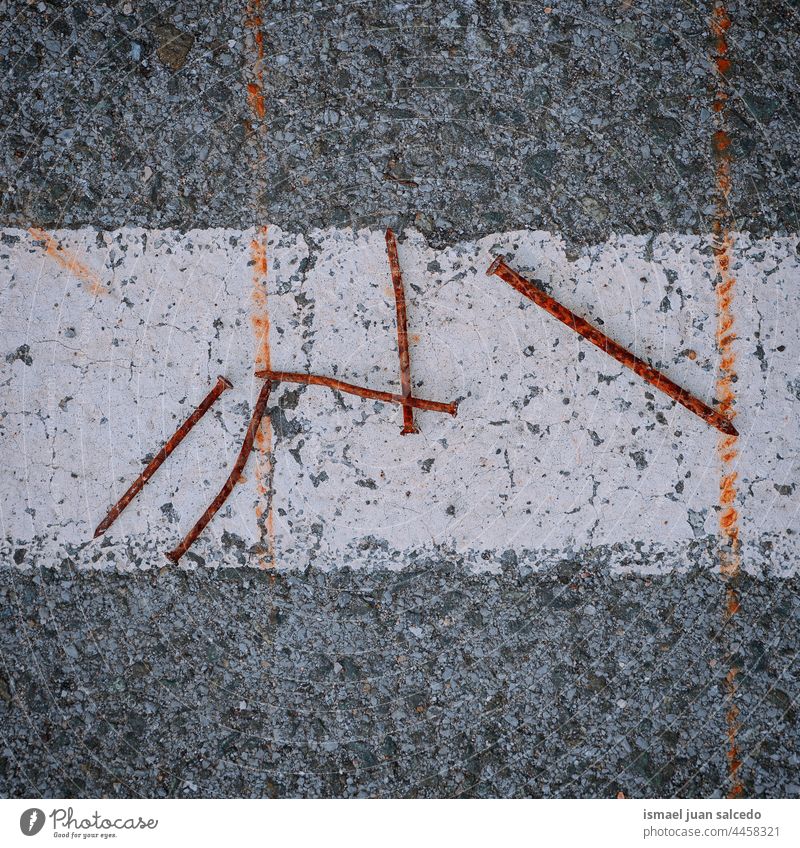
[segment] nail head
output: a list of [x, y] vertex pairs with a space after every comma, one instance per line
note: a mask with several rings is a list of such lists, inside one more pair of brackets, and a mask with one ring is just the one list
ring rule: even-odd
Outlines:
[[490, 276], [494, 274], [502, 263], [505, 261], [505, 257], [502, 253], [494, 259], [488, 268], [486, 272], [487, 276]]

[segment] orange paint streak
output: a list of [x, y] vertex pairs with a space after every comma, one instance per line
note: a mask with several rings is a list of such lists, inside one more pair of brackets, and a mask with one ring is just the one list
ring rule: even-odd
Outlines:
[[[263, 555], [259, 561], [262, 568], [275, 567], [275, 542], [272, 482], [274, 469], [272, 454], [273, 436], [270, 418], [265, 414], [255, 440], [255, 480], [260, 499], [256, 509], [256, 518], [261, 531]], [[255, 361], [257, 369], [271, 369], [270, 336], [270, 323], [267, 292], [268, 265], [267, 256], [267, 226], [259, 226], [249, 248], [253, 267], [251, 323], [256, 343]], [[249, 0], [244, 21], [248, 34], [247, 47], [250, 57], [249, 79], [246, 84], [246, 98], [248, 106], [256, 121], [256, 132], [262, 136], [265, 132], [266, 101], [264, 85], [264, 39], [261, 31], [262, 19], [260, 12], [262, 0]], [[263, 192], [263, 176], [258, 172], [254, 181], [257, 206], [259, 197]], [[259, 156], [259, 169], [263, 163], [263, 149]]]
[[261, 0], [250, 0], [247, 6], [245, 21], [245, 27], [252, 32], [253, 44], [251, 48], [251, 80], [247, 85], [247, 103], [253, 113], [260, 122], [264, 120], [266, 113], [266, 105], [264, 89], [264, 74], [263, 70], [264, 58], [264, 45], [263, 34], [260, 30], [262, 23], [260, 12]]
[[[732, 68], [726, 34], [732, 23], [723, 2], [716, 2], [710, 22], [714, 43], [713, 59], [717, 78], [717, 89], [714, 96], [713, 109], [717, 126], [712, 138], [712, 148], [715, 158], [716, 199], [713, 226], [713, 248], [717, 277], [716, 289], [718, 316], [716, 337], [720, 358], [716, 389], [719, 411], [731, 420], [735, 417], [736, 352], [733, 345], [736, 339], [734, 304], [736, 281], [731, 273], [734, 243], [728, 202], [731, 190], [731, 139], [727, 129], [726, 108], [729, 97], [727, 78]], [[719, 504], [720, 572], [726, 584], [725, 623], [730, 627], [741, 606], [736, 583], [741, 571], [739, 514], [737, 508], [737, 475], [735, 464], [738, 458], [738, 437], [725, 435], [719, 439], [718, 452], [721, 468]], [[740, 725], [738, 708], [736, 704], [738, 667], [729, 660], [729, 668], [724, 684], [727, 706], [725, 717], [727, 738], [726, 754], [729, 786], [728, 798], [736, 798], [745, 794], [741, 774], [742, 763], [737, 738]]]
[[85, 265], [72, 253], [64, 249], [56, 239], [45, 231], [34, 227], [28, 229], [28, 233], [37, 241], [44, 243], [44, 250], [46, 254], [62, 267], [71, 273], [74, 277], [82, 282], [87, 292], [94, 296], [104, 295], [108, 291], [99, 275]]
[[264, 119], [266, 110], [264, 96], [257, 83], [249, 83], [247, 87], [248, 94], [247, 98], [248, 104], [252, 110], [259, 119]]
[[[250, 245], [253, 268], [253, 276], [251, 322], [256, 342], [255, 360], [257, 369], [271, 369], [270, 332], [270, 321], [268, 309], [267, 282], [267, 226], [262, 226], [257, 231]], [[272, 483], [273, 471], [272, 448], [272, 428], [269, 415], [265, 415], [255, 437], [255, 477], [257, 490], [261, 498], [256, 508], [257, 522], [267, 539], [269, 560], [262, 558], [260, 563], [263, 568], [274, 565], [274, 515], [272, 505]]]
[[721, 153], [727, 150], [730, 146], [730, 139], [727, 133], [723, 130], [719, 130], [714, 133], [713, 140], [715, 150], [717, 153]]
[[731, 67], [731, 61], [725, 58], [718, 58], [716, 62], [718, 70], [720, 74], [726, 74], [730, 71]]

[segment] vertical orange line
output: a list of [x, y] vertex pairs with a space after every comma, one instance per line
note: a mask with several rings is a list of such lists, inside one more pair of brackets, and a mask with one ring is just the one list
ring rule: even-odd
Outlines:
[[[713, 249], [716, 269], [718, 318], [716, 335], [720, 358], [716, 390], [720, 412], [730, 420], [734, 419], [736, 368], [734, 299], [736, 282], [731, 273], [734, 241], [728, 202], [731, 188], [731, 143], [727, 128], [726, 107], [729, 96], [728, 75], [731, 69], [727, 36], [731, 21], [724, 4], [717, 1], [712, 12], [711, 29], [714, 40], [714, 59], [717, 82], [713, 103], [716, 127], [713, 137], [716, 191], [713, 231]], [[723, 435], [718, 444], [721, 471], [719, 505], [720, 572], [726, 585], [725, 625], [729, 628], [740, 608], [740, 600], [737, 586], [741, 563], [740, 556], [739, 516], [736, 506], [737, 493], [735, 464], [738, 457], [738, 437]], [[727, 758], [729, 786], [728, 798], [740, 797], [744, 791], [740, 772], [742, 764], [737, 739], [739, 727], [739, 711], [736, 701], [740, 668], [729, 659], [729, 669], [724, 682], [726, 697]]]
[[[270, 321], [268, 307], [267, 280], [268, 275], [267, 252], [267, 226], [260, 226], [250, 245], [251, 255], [254, 267], [253, 276], [251, 323], [256, 341], [255, 369], [271, 369], [270, 334]], [[256, 487], [260, 498], [256, 506], [257, 525], [261, 528], [262, 540], [266, 541], [268, 559], [261, 557], [260, 564], [262, 568], [275, 565], [274, 524], [272, 481], [274, 468], [272, 457], [272, 428], [269, 415], [264, 415], [255, 440], [256, 452], [255, 469]]]
[[261, 12], [262, 0], [250, 0], [247, 5], [245, 19], [245, 28], [249, 30], [247, 47], [251, 55], [250, 79], [247, 84], [247, 102], [254, 117], [259, 123], [263, 122], [266, 114], [266, 107], [263, 80], [263, 65], [264, 55], [263, 34], [260, 29], [262, 23]]
[[[261, 532], [262, 550], [267, 556], [260, 559], [261, 568], [275, 566], [275, 543], [272, 481], [274, 472], [272, 455], [273, 437], [270, 418], [265, 414], [255, 440], [256, 451], [255, 472], [257, 491], [260, 497], [256, 507], [256, 519]], [[270, 323], [268, 299], [267, 225], [260, 225], [250, 245], [251, 258], [253, 266], [251, 323], [256, 343], [255, 363], [257, 369], [271, 369], [270, 338]], [[266, 111], [263, 72], [264, 48], [260, 14], [261, 0], [249, 0], [244, 21], [247, 32], [246, 44], [251, 57], [246, 97], [256, 129], [256, 137], [260, 143], [266, 131], [265, 119]], [[263, 148], [260, 148], [255, 183], [255, 209], [260, 213], [260, 201], [264, 179], [260, 172], [264, 161]]]

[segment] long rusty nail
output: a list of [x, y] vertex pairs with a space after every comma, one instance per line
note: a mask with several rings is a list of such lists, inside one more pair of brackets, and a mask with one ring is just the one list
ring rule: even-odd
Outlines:
[[265, 412], [272, 385], [271, 381], [267, 380], [261, 388], [239, 455], [230, 474], [222, 488], [210, 505], [183, 540], [174, 550], [166, 553], [166, 557], [175, 563], [185, 554], [227, 499], [239, 480], [252, 450], [253, 444], [263, 416]]
[[140, 491], [161, 465], [226, 389], [232, 388], [232, 384], [224, 376], [218, 376], [216, 384], [198, 406], [153, 458], [97, 527], [94, 533], [94, 538], [101, 536], [106, 531]]
[[422, 399], [413, 396], [407, 397], [401, 395], [367, 388], [344, 382], [334, 378], [317, 375], [264, 369], [255, 372], [256, 377], [270, 380], [274, 382], [291, 382], [312, 385], [318, 385], [362, 397], [400, 405], [405, 405], [422, 410], [445, 413], [456, 416], [458, 406], [457, 402], [445, 403]]
[[[389, 228], [385, 234], [387, 250], [395, 297], [400, 373], [401, 390], [404, 398], [410, 398], [412, 394], [411, 383], [410, 360], [407, 327], [407, 316], [402, 275], [399, 263], [395, 233]], [[403, 404], [403, 427], [401, 431], [402, 435], [413, 434], [420, 432], [414, 424], [413, 407]]]
[[712, 426], [729, 435], [738, 436], [738, 432], [730, 420], [707, 405], [682, 388], [656, 369], [614, 341], [529, 281], [524, 278], [506, 264], [505, 257], [501, 255], [494, 260], [487, 270], [487, 276], [496, 275], [509, 284], [524, 296], [624, 365]]

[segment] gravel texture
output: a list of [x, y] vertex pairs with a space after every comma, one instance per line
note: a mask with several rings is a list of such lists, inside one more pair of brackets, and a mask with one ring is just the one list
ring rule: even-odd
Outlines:
[[[203, 2], [63, 3], [0, 2], [10, 23], [0, 37], [5, 69], [0, 126], [5, 164], [0, 200], [0, 223], [11, 225], [198, 227], [246, 227], [268, 221], [294, 231], [334, 225], [373, 226], [415, 224], [436, 246], [520, 226], [558, 231], [573, 241], [599, 241], [612, 232], [709, 232], [714, 188], [711, 41], [706, 6], [687, 2], [554, 2], [549, 5], [510, 2], [400, 3], [262, 2], [219, 2], [211, 9]], [[798, 68], [793, 60], [797, 15], [793, 3], [729, 2], [733, 95], [728, 107], [734, 153], [732, 211], [738, 228], [759, 235], [796, 230]], [[245, 82], [254, 80], [253, 28], [244, 24], [260, 13], [263, 38], [263, 119], [248, 106]]]
[[433, 567], [399, 573], [314, 572], [285, 575], [244, 570], [153, 573], [123, 576], [48, 571], [1, 573], [0, 789], [14, 796], [475, 796], [594, 797], [725, 796], [727, 785], [724, 679], [731, 661], [739, 665], [740, 744], [747, 795], [762, 797], [796, 795], [799, 757], [797, 726], [799, 604], [796, 581], [741, 580], [743, 614], [723, 628], [724, 589], [718, 576], [701, 570], [679, 577], [615, 578], [566, 562], [537, 577], [506, 567], [499, 576], [470, 577], [455, 569]]

